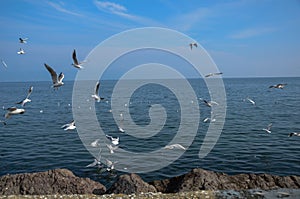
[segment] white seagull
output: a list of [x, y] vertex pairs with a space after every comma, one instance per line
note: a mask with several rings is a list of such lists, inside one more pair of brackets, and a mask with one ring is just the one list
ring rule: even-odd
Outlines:
[[119, 137], [115, 138], [111, 137], [113, 136], [106, 135], [107, 139], [109, 139], [112, 143], [114, 145], [118, 145], [119, 143]]
[[27, 97], [23, 100], [19, 102], [17, 102], [17, 104], [21, 104], [21, 106], [25, 106], [26, 103], [31, 102], [31, 98], [30, 100], [29, 97], [31, 94], [33, 90], [33, 86], [30, 86], [29, 90], [28, 91]]
[[57, 73], [48, 65], [46, 63], [44, 64], [46, 68], [49, 72], [51, 76], [53, 84], [52, 88], [53, 87], [54, 88], [58, 88], [63, 85], [65, 84], [62, 82], [64, 78], [64, 74], [61, 72], [57, 78]]
[[10, 118], [11, 115], [24, 114], [25, 112], [25, 110], [23, 109], [19, 109], [15, 107], [11, 107], [7, 109], [9, 111], [5, 114], [5, 118], [7, 119]]
[[270, 88], [275, 88], [282, 89], [288, 84], [278, 84], [274, 85], [268, 87]]
[[6, 69], [7, 67], [7, 65], [4, 60], [1, 59], [2, 64]]
[[99, 94], [100, 82], [98, 81], [95, 86], [95, 91], [93, 95], [92, 94], [92, 98], [94, 98], [97, 102], [101, 102], [99, 101], [105, 99], [99, 96]]
[[27, 38], [19, 38], [19, 42], [22, 43], [27, 43], [27, 41], [25, 41], [29, 39]]
[[203, 102], [204, 102], [206, 106], [211, 107], [214, 105], [219, 105], [217, 102], [213, 101], [208, 101], [201, 98], [198, 99], [203, 100]]
[[272, 123], [271, 123], [266, 127], [268, 128], [266, 128], [261, 129], [267, 132], [267, 133], [271, 133], [271, 131]]
[[210, 73], [204, 76], [207, 77], [205, 78], [218, 75], [222, 75], [224, 73], [220, 72], [216, 72], [218, 73]]
[[20, 50], [16, 53], [20, 55], [22, 54], [25, 54], [25, 52], [21, 47]]
[[256, 102], [248, 97], [245, 99], [248, 100], [251, 104], [256, 105]]
[[288, 137], [296, 136], [300, 136], [300, 132], [294, 132], [290, 133]]
[[75, 68], [79, 69], [83, 69], [83, 68], [82, 64], [85, 62], [81, 62], [79, 63], [76, 55], [76, 51], [75, 48], [72, 54], [73, 63], [72, 64]]
[[92, 147], [96, 147], [100, 146], [99, 142], [100, 140], [101, 139], [97, 139], [90, 144]]
[[66, 132], [68, 130], [72, 130], [76, 129], [75, 122], [76, 121], [72, 120], [73, 121], [67, 124], [62, 125], [61, 128], [63, 128]]
[[94, 159], [94, 162], [86, 166], [87, 167], [92, 167], [97, 166], [98, 168], [102, 168], [103, 164], [102, 166], [101, 159], [101, 153], [102, 149], [101, 148], [98, 154], [98, 157]]
[[192, 43], [189, 44], [189, 45], [192, 51], [193, 46], [196, 47], [198, 47], [198, 44], [194, 42]]
[[118, 148], [118, 146], [114, 146], [107, 144], [106, 145], [110, 151], [111, 154], [113, 154], [115, 150], [119, 149]]
[[168, 145], [163, 148], [165, 149], [179, 149], [186, 150], [186, 148], [179, 144], [171, 144], [173, 145]]
[[107, 171], [111, 171], [114, 170], [114, 165], [119, 161], [114, 162], [110, 161], [111, 160], [106, 159], [107, 169]]

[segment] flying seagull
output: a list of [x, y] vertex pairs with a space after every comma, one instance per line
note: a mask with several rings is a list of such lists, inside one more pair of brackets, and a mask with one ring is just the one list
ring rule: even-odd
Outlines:
[[94, 98], [97, 102], [101, 102], [99, 101], [105, 99], [101, 97], [100, 97], [98, 93], [99, 93], [100, 83], [99, 81], [98, 81], [95, 86], [95, 92], [92, 96], [92, 98]]
[[256, 102], [248, 97], [245, 99], [248, 100], [251, 104], [255, 105], [256, 103]]
[[4, 60], [1, 59], [2, 64], [6, 69], [7, 67], [7, 65]]
[[107, 171], [111, 171], [114, 170], [114, 166], [118, 161], [113, 162], [107, 159], [106, 158], [107, 170]]
[[44, 64], [46, 68], [49, 72], [51, 76], [53, 82], [53, 86], [51, 87], [56, 88], [58, 88], [63, 85], [65, 84], [62, 82], [64, 78], [64, 74], [61, 72], [57, 78], [57, 73], [48, 65], [46, 63]]
[[270, 88], [275, 88], [282, 89], [288, 84], [278, 84], [274, 85], [268, 87]]
[[189, 44], [189, 45], [192, 51], [193, 46], [196, 47], [198, 47], [198, 44], [194, 42], [192, 43]]
[[204, 102], [206, 106], [211, 107], [214, 105], [219, 105], [217, 102], [213, 101], [208, 101], [201, 98], [198, 98], [204, 101], [202, 102]]
[[300, 132], [294, 132], [290, 133], [288, 137], [296, 136], [300, 136]]
[[68, 130], [72, 130], [76, 129], [75, 122], [73, 119], [70, 123], [62, 125], [61, 128], [63, 128], [66, 132]]
[[115, 150], [119, 149], [118, 148], [118, 146], [114, 146], [107, 144], [106, 145], [110, 151], [111, 154], [113, 154]]
[[29, 97], [31, 94], [33, 90], [33, 86], [30, 86], [29, 90], [28, 91], [27, 97], [21, 101], [19, 102], [17, 102], [17, 104], [21, 104], [21, 106], [25, 106], [26, 103], [31, 102], [31, 98], [30, 100]]
[[186, 150], [186, 148], [179, 144], [171, 144], [173, 145], [168, 145], [163, 148], [165, 149], [179, 149]]
[[27, 38], [19, 38], [19, 42], [22, 43], [27, 43], [27, 41], [25, 41], [29, 39]]
[[119, 137], [115, 138], [111, 137], [113, 136], [106, 135], [107, 139], [109, 139], [112, 143], [114, 145], [118, 145], [119, 143]]
[[7, 109], [9, 111], [5, 114], [5, 118], [7, 119], [10, 118], [11, 115], [24, 114], [25, 112], [25, 110], [23, 109], [19, 109], [15, 107], [11, 107]]
[[101, 162], [101, 153], [102, 149], [100, 147], [100, 150], [98, 154], [98, 157], [94, 159], [94, 162], [86, 166], [87, 167], [92, 167], [97, 166], [98, 168], [102, 168], [103, 166]]
[[216, 72], [218, 73], [210, 73], [204, 76], [207, 77], [205, 78], [218, 75], [222, 75], [224, 73], [220, 72]]
[[84, 63], [82, 62], [79, 63], [76, 55], [76, 51], [75, 48], [72, 54], [73, 63], [72, 64], [75, 68], [82, 69], [83, 68], [82, 64]]
[[271, 133], [271, 131], [272, 123], [271, 123], [266, 127], [268, 128], [266, 128], [261, 129], [267, 132], [267, 133]]
[[25, 52], [21, 47], [20, 50], [16, 53], [20, 55], [22, 54], [25, 54]]
[[101, 139], [97, 139], [90, 144], [92, 147], [96, 147], [100, 146], [99, 142], [100, 140]]

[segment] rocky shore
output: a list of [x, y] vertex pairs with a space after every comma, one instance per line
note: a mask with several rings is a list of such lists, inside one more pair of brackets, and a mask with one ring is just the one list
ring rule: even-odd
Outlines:
[[280, 176], [265, 174], [246, 174], [230, 175], [196, 168], [186, 174], [168, 179], [145, 182], [138, 174], [129, 174], [121, 175], [111, 187], [107, 188], [103, 185], [88, 178], [81, 178], [76, 176], [70, 171], [66, 169], [58, 169], [42, 172], [7, 175], [0, 177], [0, 199], [9, 196], [9, 198], [20, 198], [21, 195], [24, 198], [104, 198], [228, 198], [255, 198], [262, 197], [272, 193], [277, 197], [300, 198], [300, 176]]

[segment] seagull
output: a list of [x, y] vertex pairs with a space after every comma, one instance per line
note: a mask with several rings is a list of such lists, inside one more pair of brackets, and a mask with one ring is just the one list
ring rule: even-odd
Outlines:
[[33, 86], [30, 86], [29, 90], [28, 91], [27, 97], [23, 100], [19, 102], [17, 102], [17, 104], [21, 104], [21, 106], [25, 106], [26, 103], [31, 102], [31, 98], [30, 100], [29, 97], [31, 94], [33, 90]]
[[294, 132], [290, 133], [288, 137], [296, 136], [300, 136], [300, 132]]
[[204, 119], [203, 122], [205, 123], [209, 121], [214, 122], [217, 120], [214, 118], [212, 118], [212, 119], [208, 117]]
[[118, 148], [118, 146], [114, 146], [106, 144], [106, 145], [110, 151], [111, 154], [113, 154], [115, 150], [119, 149]]
[[120, 122], [121, 122], [120, 126], [119, 126], [118, 125], [118, 130], [123, 133], [126, 131], [121, 127], [122, 125], [123, 127], [123, 124], [124, 118], [122, 113], [120, 113], [120, 118], [121, 118]]
[[57, 78], [57, 73], [48, 65], [45, 63], [44, 64], [46, 68], [49, 72], [51, 76], [53, 82], [53, 86], [51, 87], [56, 88], [58, 88], [63, 85], [65, 84], [62, 82], [64, 78], [64, 74], [61, 72]]
[[29, 39], [27, 38], [19, 38], [19, 42], [22, 43], [27, 43], [27, 41], [25, 41]]
[[15, 107], [11, 107], [6, 109], [9, 111], [5, 114], [5, 118], [7, 119], [10, 118], [11, 115], [24, 114], [25, 112], [25, 110], [23, 109], [19, 109]]
[[204, 76], [207, 77], [205, 78], [218, 75], [222, 75], [224, 73], [221, 72], [217, 72], [219, 73], [210, 73]]
[[204, 101], [202, 102], [204, 102], [206, 106], [211, 107], [214, 105], [220, 105], [218, 103], [214, 101], [210, 101], [204, 100], [201, 98], [200, 99]]
[[75, 68], [79, 69], [83, 69], [83, 65], [82, 67], [83, 62], [81, 62], [79, 63], [77, 59], [76, 52], [75, 48], [72, 54], [73, 63], [72, 64]]
[[110, 161], [111, 160], [106, 159], [107, 167], [107, 171], [110, 171], [114, 170], [114, 165], [119, 161], [114, 162]]
[[105, 99], [101, 97], [100, 97], [98, 93], [99, 93], [100, 83], [99, 81], [98, 81], [95, 86], [95, 92], [92, 96], [92, 98], [94, 98], [97, 102], [101, 102], [99, 101]]
[[99, 142], [100, 140], [101, 139], [97, 139], [90, 144], [92, 147], [96, 147], [100, 146]]
[[189, 44], [189, 45], [192, 51], [193, 46], [196, 47], [198, 47], [198, 44], [194, 42], [192, 43]]
[[123, 133], [126, 131], [122, 128], [123, 127], [118, 126], [118, 130]]
[[100, 150], [98, 154], [98, 158], [95, 158], [93, 163], [90, 164], [85, 167], [92, 167], [97, 166], [98, 168], [102, 168], [102, 164], [100, 160], [101, 160], [101, 153], [102, 149], [100, 147]]
[[4, 67], [7, 68], [7, 64], [4, 62], [5, 61], [1, 59], [1, 61]]
[[278, 84], [274, 85], [268, 87], [270, 88], [275, 88], [282, 89], [288, 84]]
[[75, 122], [76, 121], [72, 120], [73, 121], [67, 124], [62, 125], [61, 128], [64, 128], [65, 131], [69, 130], [73, 130], [76, 129]]
[[186, 148], [179, 144], [171, 144], [173, 145], [168, 145], [163, 148], [165, 149], [179, 149], [186, 150]]
[[248, 97], [245, 99], [248, 100], [251, 104], [255, 105], [256, 103], [256, 102]]
[[21, 47], [20, 50], [16, 53], [19, 54], [25, 54], [25, 52]]
[[106, 135], [107, 139], [111, 140], [112, 144], [114, 145], [118, 145], [119, 143], [119, 137], [115, 138], [111, 137], [113, 136]]
[[270, 123], [265, 130], [265, 128], [261, 129], [265, 131], [268, 133], [272, 133], [271, 132], [272, 123]]

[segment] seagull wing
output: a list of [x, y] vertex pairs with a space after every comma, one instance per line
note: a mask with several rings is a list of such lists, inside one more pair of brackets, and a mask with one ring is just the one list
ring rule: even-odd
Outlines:
[[46, 68], [49, 72], [51, 76], [53, 83], [54, 84], [58, 83], [57, 82], [57, 74], [50, 66], [45, 63], [46, 64], [44, 64]]
[[29, 98], [29, 97], [31, 94], [33, 90], [33, 86], [30, 86], [29, 90], [28, 91], [27, 97], [25, 98]]
[[267, 128], [267, 130], [270, 130], [272, 126], [272, 123], [270, 123]]
[[58, 82], [62, 82], [64, 78], [64, 74], [62, 72], [59, 74], [58, 81]]
[[97, 165], [98, 161], [95, 159], [94, 158], [94, 162], [86, 166], [87, 167], [93, 167]]
[[2, 63], [5, 68], [7, 68], [7, 64], [3, 61], [5, 60], [1, 60]]
[[112, 142], [113, 138], [113, 137], [108, 135], [106, 135], [107, 139], [110, 139]]
[[95, 89], [95, 95], [98, 95], [99, 91], [100, 83], [99, 80], [96, 84]]
[[17, 110], [17, 108], [15, 107], [11, 107], [6, 109], [11, 112]]
[[76, 54], [76, 50], [74, 49], [72, 56], [74, 64], [77, 65], [79, 65]]

